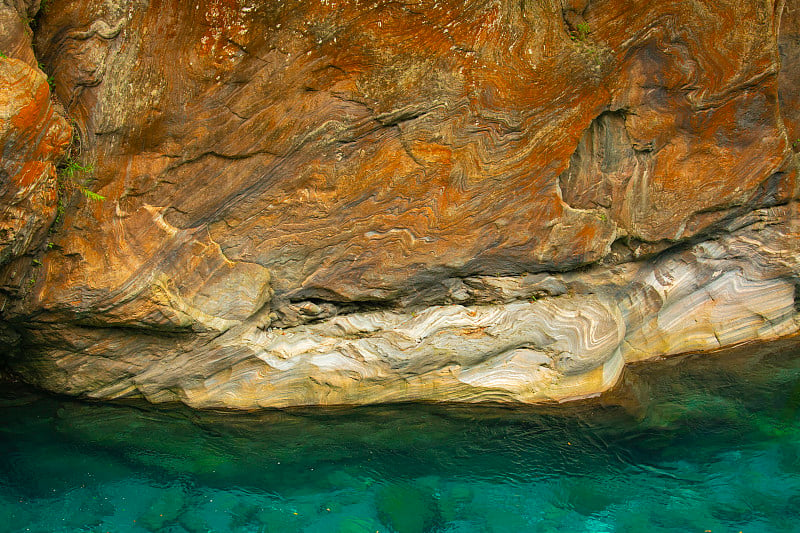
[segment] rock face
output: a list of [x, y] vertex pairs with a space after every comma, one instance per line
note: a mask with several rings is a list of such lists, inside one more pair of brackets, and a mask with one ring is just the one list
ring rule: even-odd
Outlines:
[[57, 208], [56, 176], [54, 162], [62, 153], [70, 139], [70, 129], [64, 119], [54, 111], [49, 99], [49, 91], [45, 76], [22, 62], [14, 59], [0, 61], [0, 141], [4, 148], [0, 171], [0, 264], [8, 263], [41, 242], [56, 216]]
[[[614, 386], [626, 362], [776, 339], [798, 332], [797, 284], [800, 277], [795, 140], [799, 135], [800, 11], [783, 2], [586, 0], [369, 2], [320, 0], [298, 2], [52, 0], [37, 16], [33, 45], [79, 135], [81, 164], [93, 167], [85, 186], [107, 198], [97, 202], [74, 190], [62, 192], [63, 215], [46, 239], [42, 232], [55, 220], [52, 164], [70, 137], [44, 110], [28, 122], [4, 120], [2, 169], [37, 163], [51, 173], [24, 190], [17, 171], [0, 173], [3, 190], [25, 200], [2, 200], [8, 259], [0, 272], [6, 287], [1, 303], [7, 368], [27, 381], [58, 392], [104, 398], [137, 396], [204, 407], [253, 407], [416, 400], [540, 402], [590, 396]], [[30, 77], [28, 93], [45, 110], [47, 82], [21, 61], [0, 58], [0, 72], [6, 79]], [[29, 62], [24, 32], [9, 33], [11, 55]], [[18, 214], [50, 189], [49, 210], [35, 208], [39, 222]], [[39, 6], [3, 4], [1, 12], [31, 13]], [[11, 98], [0, 101], [0, 117], [17, 115]]]

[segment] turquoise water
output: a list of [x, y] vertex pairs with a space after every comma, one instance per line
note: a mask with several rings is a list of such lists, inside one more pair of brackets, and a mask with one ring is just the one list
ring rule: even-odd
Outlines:
[[4, 386], [0, 401], [0, 531], [331, 532], [740, 532], [800, 532], [800, 353], [779, 352], [770, 354], [743, 353], [723, 359], [707, 356], [657, 363], [628, 373], [621, 391], [603, 402], [550, 409], [413, 405], [325, 410], [272, 411], [255, 414], [197, 413], [186, 409], [87, 404], [31, 394]]

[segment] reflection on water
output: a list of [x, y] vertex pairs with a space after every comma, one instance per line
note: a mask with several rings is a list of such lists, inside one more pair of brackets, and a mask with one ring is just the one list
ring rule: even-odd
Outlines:
[[779, 347], [761, 355], [745, 349], [724, 358], [704, 356], [643, 366], [627, 374], [625, 386], [601, 403], [540, 409], [481, 406], [402, 405], [340, 409], [310, 409], [242, 414], [195, 412], [185, 409], [86, 404], [35, 396], [5, 386], [0, 403], [0, 530], [18, 531], [317, 532], [686, 532], [690, 531], [797, 532], [800, 524], [800, 353]]

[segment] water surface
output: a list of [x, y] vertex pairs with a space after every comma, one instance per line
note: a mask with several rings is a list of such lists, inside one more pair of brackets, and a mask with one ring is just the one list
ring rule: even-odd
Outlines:
[[693, 357], [642, 366], [628, 373], [621, 391], [604, 401], [546, 409], [475, 406], [402, 405], [333, 409], [309, 409], [241, 414], [197, 412], [182, 408], [91, 404], [37, 395], [3, 384], [0, 402], [0, 531], [331, 532], [740, 532], [800, 532], [800, 353], [778, 346], [768, 354], [745, 349], [731, 355]]

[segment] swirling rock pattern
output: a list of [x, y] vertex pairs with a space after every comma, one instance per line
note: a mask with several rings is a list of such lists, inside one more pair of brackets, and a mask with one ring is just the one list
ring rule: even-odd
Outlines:
[[[243, 408], [343, 404], [416, 400], [526, 402], [560, 401], [593, 396], [615, 385], [626, 363], [684, 353], [732, 348], [748, 342], [773, 340], [797, 334], [800, 328], [796, 284], [800, 274], [797, 204], [759, 210], [731, 222], [732, 232], [654, 259], [575, 273], [550, 275], [547, 286], [565, 289], [558, 295], [535, 298], [543, 280], [529, 284], [529, 295], [505, 303], [439, 304], [415, 311], [396, 310], [353, 312], [277, 329], [245, 322], [210, 340], [177, 330], [169, 336], [61, 325], [41, 325], [35, 344], [56, 343], [43, 350], [19, 356], [14, 366], [26, 379], [65, 392], [103, 398], [143, 396], [154, 402], [181, 401], [200, 408]], [[474, 287], [495, 287], [498, 297], [525, 285], [520, 278], [504, 277], [464, 281]], [[485, 291], [472, 298], [486, 298]]]
[[[102, 398], [143, 396], [153, 401], [182, 401], [200, 407], [252, 407], [415, 400], [536, 402], [585, 397], [612, 387], [626, 362], [788, 336], [797, 332], [796, 161], [792, 150], [796, 124], [795, 44], [800, 11], [784, 2], [583, 0], [423, 0], [412, 2], [329, 0], [263, 2], [250, 0], [146, 1], [52, 0], [37, 19], [34, 46], [82, 140], [82, 160], [93, 165], [93, 188], [108, 199], [94, 203], [78, 195], [63, 199], [67, 209], [47, 248], [32, 237], [16, 252], [41, 262], [38, 279], [20, 295], [0, 295], [3, 324], [13, 333], [6, 365], [17, 375], [51, 390]], [[28, 53], [24, 40], [17, 39], [16, 58]]]

